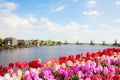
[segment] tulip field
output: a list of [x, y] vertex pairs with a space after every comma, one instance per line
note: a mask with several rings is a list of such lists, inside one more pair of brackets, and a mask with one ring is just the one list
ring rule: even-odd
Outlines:
[[9, 66], [4, 66], [0, 65], [0, 80], [120, 80], [120, 48], [109, 48], [96, 52], [90, 52], [82, 53], [75, 55], [64, 56], [60, 56], [59, 59], [55, 58], [50, 59], [43, 63], [41, 63], [41, 59], [37, 59], [29, 62], [21, 62], [19, 61], [14, 63], [12, 62], [7, 65]]

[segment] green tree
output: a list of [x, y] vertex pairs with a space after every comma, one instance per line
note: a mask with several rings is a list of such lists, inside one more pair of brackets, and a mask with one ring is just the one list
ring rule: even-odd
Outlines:
[[57, 41], [57, 45], [61, 45], [63, 43], [61, 41]]
[[51, 43], [53, 41], [49, 39], [49, 40], [46, 41], [49, 43]]
[[53, 45], [52, 42], [53, 41], [49, 39], [48, 41], [47, 39], [48, 44], [46, 45]]
[[33, 45], [32, 41], [29, 41], [29, 46], [33, 46]]
[[2, 37], [1, 39], [0, 37], [0, 45], [2, 45], [3, 41]]

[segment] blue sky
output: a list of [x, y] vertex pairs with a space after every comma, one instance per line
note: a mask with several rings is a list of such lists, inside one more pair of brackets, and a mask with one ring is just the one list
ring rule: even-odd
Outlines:
[[26, 40], [30, 39], [34, 39], [47, 40], [49, 39], [57, 41], [59, 40], [63, 41], [76, 42], [77, 40], [80, 42], [88, 42], [92, 39], [95, 43], [102, 43], [100, 42], [105, 41], [108, 43], [112, 43], [116, 38], [120, 43], [120, 0], [0, 0], [0, 37], [4, 38], [9, 37], [14, 37], [18, 39], [26, 39]]

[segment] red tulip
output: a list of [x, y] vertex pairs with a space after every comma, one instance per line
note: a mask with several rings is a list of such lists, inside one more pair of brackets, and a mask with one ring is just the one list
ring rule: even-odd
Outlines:
[[0, 76], [4, 76], [3, 72], [1, 70], [0, 72]]
[[15, 64], [17, 68], [18, 67], [20, 66], [20, 62], [16, 62]]
[[120, 74], [116, 74], [113, 78], [115, 80], [120, 80]]
[[36, 62], [34, 61], [30, 62], [32, 63], [32, 67], [35, 68], [36, 64]]
[[91, 54], [92, 53], [88, 52], [87, 51], [86, 56], [89, 60], [91, 56]]
[[83, 58], [80, 60], [85, 62], [87, 58], [85, 57], [81, 57]]
[[32, 67], [32, 63], [30, 62], [28, 63], [29, 67]]
[[28, 63], [29, 67], [36, 68], [36, 61], [32, 61]]
[[80, 54], [77, 54], [76, 57], [77, 60], [80, 61]]
[[63, 56], [59, 58], [59, 64], [66, 63], [68, 59], [66, 56]]
[[106, 74], [106, 80], [112, 80], [113, 76], [113, 74]]
[[27, 62], [23, 62], [22, 64], [26, 67], [27, 66]]
[[35, 65], [36, 69], [37, 68], [41, 66], [41, 59], [37, 59], [35, 62], [36, 67]]
[[93, 75], [92, 80], [102, 80], [102, 76], [100, 75]]
[[59, 60], [59, 64], [62, 64], [64, 61], [63, 60]]
[[19, 67], [21, 69], [25, 68], [24, 64], [20, 64]]
[[120, 52], [120, 48], [116, 48], [118, 49], [115, 50], [117, 53]]
[[19, 67], [17, 68], [22, 69], [26, 67], [27, 66], [27, 62], [19, 63], [21, 62], [17, 62], [15, 63], [16, 67]]
[[9, 68], [13, 68], [14, 67], [14, 63], [9, 63], [8, 67], [9, 65]]
[[92, 56], [94, 59], [98, 57], [97, 53], [92, 53]]
[[109, 54], [107, 52], [107, 50], [103, 50], [103, 54], [105, 55]]
[[74, 63], [76, 61], [73, 55], [69, 55], [68, 60], [70, 60]]
[[37, 59], [36, 62], [36, 64], [41, 64], [41, 59]]
[[74, 56], [73, 55], [69, 55], [68, 59], [69, 58], [74, 58]]
[[8, 70], [7, 66], [6, 68], [5, 66], [3, 69], [3, 72], [7, 72]]

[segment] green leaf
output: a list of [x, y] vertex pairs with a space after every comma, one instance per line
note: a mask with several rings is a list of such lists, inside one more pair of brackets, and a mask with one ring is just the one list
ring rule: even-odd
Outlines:
[[75, 74], [71, 76], [69, 80], [78, 80], [77, 76]]
[[59, 80], [64, 80], [64, 77], [62, 75], [58, 74], [55, 72], [53, 72], [53, 75], [55, 78], [58, 77], [61, 79]]

